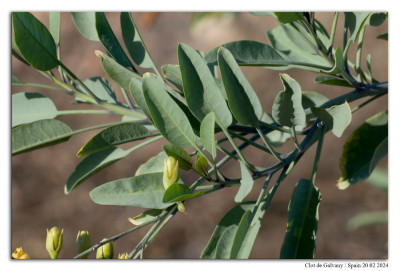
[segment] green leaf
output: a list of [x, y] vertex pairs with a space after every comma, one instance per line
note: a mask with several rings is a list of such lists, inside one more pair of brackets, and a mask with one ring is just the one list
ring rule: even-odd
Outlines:
[[142, 87], [145, 99], [154, 124], [165, 138], [173, 144], [183, 148], [191, 146], [196, 146], [197, 137], [194, 133], [189, 121], [185, 114], [182, 110], [166, 92], [156, 76], [151, 74], [145, 73]]
[[261, 225], [262, 211], [261, 205], [255, 211], [255, 201], [252, 202], [247, 202], [239, 204], [230, 210], [221, 220], [216, 227], [208, 243], [202, 252], [201, 258], [213, 259], [220, 258], [236, 258], [243, 259], [248, 258]]
[[151, 120], [151, 116], [146, 103], [143, 92], [142, 87], [142, 80], [138, 80], [137, 78], [132, 78], [130, 83], [129, 86], [129, 91], [131, 94], [136, 104], [143, 112], [149, 120]]
[[79, 32], [86, 38], [93, 41], [100, 41], [97, 33], [96, 26], [95, 12], [71, 12], [72, 18], [75, 25]]
[[377, 13], [372, 13], [369, 19], [369, 24], [372, 26], [378, 26], [384, 23], [387, 17], [388, 13], [386, 12], [375, 12]]
[[90, 197], [96, 204], [107, 205], [134, 206], [145, 208], [163, 209], [173, 204], [171, 203], [163, 203], [162, 198], [165, 191], [162, 180], [162, 173], [152, 173], [121, 179], [109, 182], [97, 187], [90, 192]]
[[79, 163], [76, 167], [74, 172], [70, 175], [64, 188], [64, 193], [68, 194], [79, 185], [93, 175], [118, 161], [127, 156], [130, 152], [119, 148], [111, 147], [112, 148], [105, 149], [89, 155]]
[[302, 91], [302, 105], [304, 109], [306, 109], [315, 106], [320, 106], [324, 104], [325, 102], [329, 101], [329, 99], [323, 95], [317, 92], [307, 91]]
[[166, 145], [163, 145], [163, 148], [166, 154], [175, 158], [179, 163], [179, 167], [184, 170], [188, 170], [192, 169], [192, 167], [193, 161], [191, 156], [182, 148], [176, 145], [170, 144]]
[[164, 203], [175, 202], [183, 201], [200, 196], [204, 194], [204, 192], [202, 191], [196, 193], [192, 193], [192, 191], [188, 186], [184, 184], [175, 183], [168, 187], [163, 196], [163, 201]]
[[375, 38], [384, 40], [388, 41], [388, 33], [384, 33], [384, 34], [379, 35]]
[[58, 120], [52, 119], [46, 119], [19, 126], [12, 129], [12, 140], [11, 144], [12, 148], [12, 155], [14, 155], [44, 147], [60, 143], [68, 140], [74, 133], [74, 132], [69, 126], [62, 122]]
[[28, 12], [12, 12], [12, 21], [14, 28], [15, 41], [22, 56], [30, 65], [36, 69], [43, 71], [47, 71], [52, 69], [58, 65], [56, 50], [56, 45], [52, 36], [45, 26], [30, 13]]
[[129, 53], [134, 62], [138, 65], [143, 68], [151, 68], [155, 67], [155, 66], [152, 60], [133, 20], [132, 16], [130, 12], [121, 12], [120, 19], [122, 34], [124, 42]]
[[347, 102], [343, 103], [343, 104], [331, 107], [326, 109], [317, 107], [312, 107], [311, 109], [312, 113], [322, 120], [327, 127], [328, 130], [332, 130], [333, 134], [338, 137], [342, 137], [341, 136], [346, 128], [351, 122], [352, 116], [351, 110]]
[[282, 259], [314, 259], [316, 234], [318, 227], [318, 208], [321, 198], [321, 194], [318, 188], [316, 188], [310, 180], [305, 179], [301, 179], [295, 187], [290, 201], [286, 234], [281, 248], [280, 257]]
[[201, 121], [209, 112], [214, 112], [217, 124], [221, 127], [227, 128], [232, 122], [232, 116], [227, 105], [225, 100], [222, 95], [206, 63], [197, 51], [185, 44], [180, 43], [178, 47], [178, 58], [182, 76], [185, 97], [189, 108], [196, 117]]
[[340, 167], [342, 172], [342, 176], [338, 182], [339, 189], [344, 189], [351, 185], [355, 184], [359, 181], [368, 178], [381, 158], [382, 158], [387, 154], [388, 148], [388, 111], [383, 111], [368, 119], [349, 136], [344, 145], [342, 156], [340, 160]]
[[50, 32], [54, 40], [57, 46], [58, 45], [60, 44], [60, 12], [49, 12], [49, 26]]
[[369, 22], [368, 18], [371, 14], [371, 12], [345, 12], [345, 28], [347, 28], [350, 32], [350, 36], [348, 42], [354, 41], [357, 40], [359, 34], [362, 28]]
[[121, 46], [111, 28], [104, 13], [105, 12], [95, 12], [95, 24], [99, 39], [109, 54], [121, 65], [125, 67], [131, 67], [136, 73], [136, 70], [123, 50]]
[[[105, 78], [101, 77], [94, 77], [92, 78], [86, 79], [83, 83], [101, 100], [111, 104], [118, 104], [117, 99], [114, 91], [111, 85]], [[77, 97], [75, 101], [84, 102], [86, 101]], [[87, 94], [87, 93], [85, 89], [81, 90]]]
[[254, 181], [251, 175], [251, 174], [244, 164], [241, 162], [240, 161], [241, 176], [240, 187], [236, 195], [234, 200], [239, 203], [243, 201], [243, 200], [251, 191], [253, 187]]
[[92, 138], [81, 148], [77, 154], [78, 157], [82, 157], [89, 154], [112, 147], [113, 146], [129, 142], [140, 140], [155, 135], [149, 132], [143, 125], [136, 123], [122, 123], [107, 128], [97, 134]]
[[164, 160], [168, 157], [166, 153], [164, 151], [159, 153], [155, 156], [149, 159], [144, 163], [139, 166], [135, 173], [135, 176], [140, 175], [146, 174], [150, 173], [163, 172], [164, 166]]
[[159, 215], [160, 215], [163, 210], [157, 209], [151, 209], [146, 211], [141, 214], [131, 218], [128, 218], [129, 222], [130, 222], [134, 225], [140, 225], [154, 219]]
[[214, 160], [216, 157], [216, 149], [215, 128], [215, 114], [212, 112], [208, 113], [201, 123], [200, 130], [200, 136], [203, 146], [212, 156]]
[[317, 76], [314, 81], [315, 83], [320, 84], [331, 85], [349, 87], [353, 87], [351, 84], [344, 80], [329, 76]]
[[300, 85], [292, 78], [286, 74], [281, 74], [280, 77], [284, 87], [284, 90], [279, 92], [275, 99], [274, 103], [272, 107], [272, 116], [277, 123], [283, 126], [291, 127], [294, 126], [301, 126], [305, 125], [306, 119], [305, 111], [302, 106], [302, 91]]
[[122, 66], [113, 59], [105, 54], [99, 51], [95, 51], [96, 55], [101, 58], [102, 65], [103, 69], [108, 76], [114, 81], [122, 88], [126, 90], [129, 90], [129, 86], [131, 82], [131, 79], [134, 78], [140, 81], [142, 81], [142, 77], [135, 72], [132, 71]]
[[370, 212], [362, 213], [358, 214], [350, 219], [347, 223], [347, 227], [349, 231], [354, 231], [362, 227], [372, 226], [382, 224], [387, 224], [388, 222], [388, 212], [386, 211], [378, 211], [374, 212]]
[[[270, 132], [267, 134], [266, 135], [270, 142], [272, 146], [280, 147], [278, 146], [280, 146], [287, 141], [291, 137], [290, 133], [286, 133], [278, 130], [273, 130], [275, 131]], [[263, 122], [271, 124], [275, 122], [274, 121], [272, 117], [266, 113], [264, 112], [262, 117], [261, 119]]]
[[209, 65], [213, 66], [217, 65], [217, 53], [220, 47], [223, 47], [229, 50], [234, 57], [237, 63], [242, 66], [286, 66], [290, 64], [285, 58], [272, 47], [269, 45], [255, 41], [245, 40], [241, 40], [227, 43], [217, 47], [208, 52], [205, 56], [204, 59]]
[[279, 22], [284, 24], [294, 22], [292, 21], [302, 20], [304, 19], [301, 12], [274, 12], [274, 14], [278, 20]]
[[388, 171], [387, 169], [375, 168], [369, 177], [366, 181], [369, 184], [381, 190], [382, 191], [387, 192], [388, 190]]
[[19, 125], [33, 122], [38, 120], [47, 119], [51, 119], [55, 118], [58, 114], [57, 109], [51, 99], [48, 98], [38, 93], [20, 92], [22, 93], [12, 94], [12, 128]]
[[168, 65], [164, 65], [161, 67], [162, 71], [164, 77], [175, 86], [178, 87], [176, 88], [182, 92], [183, 92], [182, 77], [179, 65], [166, 64]]
[[222, 47], [218, 50], [218, 62], [220, 69], [222, 79], [228, 99], [229, 108], [236, 119], [243, 125], [251, 124], [253, 126], [257, 126], [258, 121], [261, 117], [263, 112], [261, 104], [255, 92], [238, 65], [229, 50]]
[[290, 65], [286, 68], [292, 68], [293, 66], [309, 70], [319, 72], [319, 70], [330, 70], [332, 67], [331, 63], [322, 56], [320, 54], [318, 50], [318, 46], [310, 34], [305, 30], [303, 28], [301, 24], [296, 22], [285, 24], [283, 24], [267, 32], [268, 39], [270, 40], [272, 46], [285, 60], [286, 65]]

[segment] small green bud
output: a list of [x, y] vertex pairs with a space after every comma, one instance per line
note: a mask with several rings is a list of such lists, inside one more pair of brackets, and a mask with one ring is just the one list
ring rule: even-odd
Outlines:
[[49, 230], [47, 228], [46, 248], [52, 260], [53, 259], [57, 259], [60, 252], [62, 248], [63, 242], [63, 230], [61, 230], [57, 227], [54, 227]]
[[177, 205], [178, 211], [182, 212], [186, 214], [186, 209], [183, 203], [184, 202], [179, 202]]
[[[113, 257], [113, 246], [112, 242], [109, 242], [105, 244], [97, 249], [96, 255], [96, 259], [112, 259]], [[106, 239], [101, 240], [104, 241], [108, 239]]]
[[[79, 231], [77, 235], [76, 242], [76, 246], [79, 254], [83, 252], [90, 248], [91, 248], [91, 238], [88, 231]], [[89, 254], [86, 254], [86, 255], [79, 257], [82, 259], [87, 259]]]
[[206, 174], [208, 173], [208, 163], [205, 157], [199, 154], [197, 154], [197, 160], [195, 164], [195, 168], [201, 173]]
[[129, 259], [129, 257], [128, 253], [123, 253], [125, 254], [120, 254], [118, 255], [118, 259]]
[[179, 162], [174, 157], [170, 156], [168, 158], [164, 160], [163, 180], [163, 184], [165, 189], [166, 189], [171, 185], [179, 180]]

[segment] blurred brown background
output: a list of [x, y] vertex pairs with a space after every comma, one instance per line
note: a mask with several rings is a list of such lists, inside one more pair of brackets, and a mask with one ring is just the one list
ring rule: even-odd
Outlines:
[[[134, 153], [86, 181], [69, 195], [64, 195], [64, 184], [80, 160], [75, 155], [81, 146], [99, 131], [92, 131], [72, 137], [68, 142], [12, 157], [11, 213], [12, 225], [11, 249], [21, 246], [33, 258], [49, 258], [45, 248], [46, 228], [58, 226], [64, 229], [64, 247], [59, 258], [71, 258], [76, 255], [75, 240], [78, 230], [88, 230], [94, 243], [132, 227], [127, 218], [142, 213], [142, 208], [103, 206], [92, 203], [88, 193], [97, 186], [111, 180], [132, 176], [139, 165], [162, 150], [160, 141]], [[361, 183], [344, 191], [338, 190], [335, 185], [340, 176], [339, 161], [342, 146], [349, 134], [367, 118], [388, 107], [387, 95], [356, 113], [352, 122], [340, 139], [329, 133], [326, 138], [316, 184], [320, 188], [322, 195], [317, 243], [316, 258], [330, 259], [351, 258], [388, 258], [388, 226], [383, 225], [364, 228], [351, 232], [346, 229], [346, 222], [359, 212], [385, 210], [389, 207], [387, 195], [365, 183]], [[165, 12], [160, 13], [133, 13], [133, 17], [156, 65], [177, 64], [177, 44], [182, 41], [197, 49], [205, 52], [226, 42], [244, 39], [255, 40], [268, 43], [265, 32], [277, 25], [270, 17], [257, 17], [245, 12], [205, 20], [193, 27], [189, 26], [194, 14], [187, 12]], [[179, 213], [162, 231], [144, 253], [144, 258], [198, 258], [218, 222], [226, 212], [236, 204], [232, 201], [238, 188], [229, 188], [186, 203], [187, 215]], [[267, 259], [278, 259], [286, 227], [288, 204], [293, 187], [298, 180], [310, 176], [315, 149], [315, 145], [307, 153], [278, 190], [264, 218], [261, 230], [250, 258]], [[65, 64], [82, 79], [97, 76], [106, 76], [102, 70], [99, 59], [94, 55], [94, 50], [104, 50], [100, 44], [84, 39], [75, 28], [69, 13], [62, 13], [61, 56]], [[373, 75], [377, 80], [386, 81], [388, 77], [388, 45], [386, 41], [375, 39], [378, 34], [387, 33], [387, 21], [381, 27], [367, 27], [363, 57], [372, 52]], [[242, 68], [258, 94], [265, 111], [269, 112], [276, 95], [282, 88], [278, 72], [262, 68]], [[299, 82], [304, 90], [320, 92], [330, 98], [345, 94], [350, 89], [313, 84], [315, 74], [303, 71], [291, 70], [285, 71]], [[75, 116], [58, 117], [75, 129], [102, 123], [121, 120], [119, 116]], [[12, 92], [27, 91], [39, 92], [53, 99], [59, 110], [88, 107], [84, 105], [71, 105], [72, 97], [40, 89], [14, 87]], [[47, 83], [46, 78], [12, 58], [12, 73], [24, 82]], [[115, 254], [131, 251], [148, 229], [144, 228], [113, 243]], [[263, 154], [250, 149], [244, 152], [256, 164], [263, 165], [274, 162], [269, 156], [266, 161]], [[118, 13], [105, 13], [118, 38], [122, 41]], [[333, 13], [317, 13], [317, 17], [329, 31]], [[229, 176], [238, 176], [238, 165], [230, 162], [223, 171]], [[246, 200], [255, 200], [263, 182], [260, 178]], [[343, 15], [338, 24], [337, 44], [342, 45]], [[47, 26], [48, 13], [34, 13]], [[184, 173], [183, 177], [189, 182], [194, 181], [195, 176]], [[111, 82], [119, 98], [123, 99], [116, 84]], [[387, 169], [387, 158], [378, 165]]]

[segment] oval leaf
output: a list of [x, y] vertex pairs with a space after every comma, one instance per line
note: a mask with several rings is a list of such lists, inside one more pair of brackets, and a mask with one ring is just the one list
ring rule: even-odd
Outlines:
[[315, 248], [315, 242], [318, 225], [318, 207], [320, 203], [321, 197], [319, 189], [315, 187], [311, 181], [306, 179], [301, 179], [294, 188], [289, 206], [288, 220], [286, 233], [280, 254], [280, 259], [310, 259], [314, 258]]
[[52, 119], [47, 119], [45, 120], [41, 120], [24, 125], [19, 126], [13, 129], [12, 130], [12, 137], [11, 141], [12, 151], [12, 155], [18, 154], [24, 152], [29, 151], [48, 146], [60, 143], [68, 140], [75, 132], [66, 124], [58, 120]]
[[279, 92], [276, 98], [272, 107], [272, 115], [275, 121], [280, 125], [289, 127], [296, 126], [301, 126], [305, 125], [306, 121], [306, 115], [304, 110], [302, 106], [302, 93], [300, 85], [292, 78], [286, 74], [281, 74], [280, 77], [284, 87], [283, 91]]
[[137, 105], [143, 112], [147, 117], [150, 121], [151, 120], [151, 116], [148, 110], [147, 106], [142, 89], [142, 81], [137, 79], [138, 78], [132, 78], [130, 83], [129, 86], [129, 90], [133, 98]]
[[349, 136], [344, 145], [342, 156], [340, 160], [340, 166], [342, 173], [338, 186], [340, 189], [344, 189], [356, 183], [361, 180], [368, 178], [381, 158], [387, 154], [388, 148], [388, 114], [386, 110], [368, 119]]
[[262, 107], [257, 95], [239, 67], [230, 51], [222, 47], [218, 51], [218, 62], [220, 69], [222, 79], [228, 99], [228, 103], [233, 115], [241, 124], [245, 125], [249, 124], [256, 126], [263, 113]]
[[253, 187], [254, 181], [249, 171], [244, 164], [240, 161], [241, 176], [240, 187], [236, 195], [234, 200], [239, 203], [240, 202], [250, 193]]
[[176, 202], [183, 201], [200, 196], [204, 194], [204, 192], [202, 191], [196, 193], [192, 193], [192, 191], [188, 186], [184, 184], [175, 183], [168, 187], [163, 196], [163, 202], [167, 203], [172, 202]]
[[200, 130], [200, 136], [203, 146], [212, 156], [214, 160], [216, 157], [216, 150], [215, 129], [215, 114], [211, 111], [203, 120], [201, 123]]
[[176, 145], [171, 144], [167, 145], [163, 145], [163, 148], [165, 152], [168, 156], [171, 156], [178, 160], [179, 164], [179, 167], [184, 170], [188, 170], [192, 169], [192, 166], [193, 162], [192, 158], [185, 150], [178, 146]]
[[150, 174], [139, 175], [134, 177], [121, 179], [109, 182], [97, 187], [90, 192], [90, 197], [96, 204], [106, 205], [135, 206], [145, 208], [163, 209], [173, 204], [174, 203], [163, 203], [162, 198], [165, 191], [162, 180], [162, 173], [152, 173]]
[[303, 20], [303, 17], [301, 12], [274, 12], [274, 14], [278, 20], [279, 22], [284, 24], [299, 20]]
[[340, 105], [334, 106], [330, 108], [324, 109], [325, 108], [312, 107], [311, 110], [313, 113], [315, 115], [323, 121], [326, 125], [328, 130], [332, 130], [333, 134], [338, 137], [341, 137], [346, 127], [351, 123], [352, 115], [351, 110], [347, 102]]
[[142, 89], [143, 89], [145, 99], [154, 124], [165, 138], [173, 144], [183, 148], [191, 146], [196, 146], [197, 138], [193, 131], [189, 121], [185, 114], [182, 110], [167, 93], [159, 82], [157, 76], [147, 73], [144, 76]]
[[46, 27], [29, 12], [12, 12], [12, 19], [14, 30], [15, 41], [21, 54], [22, 54], [24, 59], [34, 68], [42, 71], [50, 70], [58, 65], [56, 50], [56, 45], [51, 34]]
[[97, 33], [96, 26], [95, 16], [95, 12], [71, 12], [72, 18], [75, 25], [79, 32], [86, 38], [93, 41], [100, 41]]
[[161, 214], [162, 210], [158, 209], [151, 209], [146, 211], [141, 214], [131, 218], [128, 218], [129, 222], [130, 222], [134, 225], [140, 225], [147, 222], [152, 220], [156, 218], [157, 216]]
[[89, 154], [112, 147], [113, 146], [129, 142], [140, 140], [155, 135], [149, 132], [143, 125], [136, 123], [122, 123], [107, 128], [100, 132], [91, 139], [81, 148], [77, 154], [78, 157], [82, 157]]
[[[94, 93], [96, 97], [103, 101], [113, 104], [118, 104], [117, 99], [114, 91], [110, 83], [105, 78], [101, 77], [94, 77], [92, 78], [86, 79], [83, 83]], [[85, 102], [85, 100], [80, 98], [76, 97], [75, 101], [81, 102]], [[85, 89], [82, 89], [83, 92], [87, 93]]]
[[182, 77], [179, 65], [166, 64], [168, 65], [164, 65], [161, 67], [163, 75], [165, 78], [182, 92], [183, 92]]
[[58, 114], [57, 109], [52, 101], [52, 100], [38, 93], [33, 93], [21, 92], [23, 93], [12, 94], [12, 127], [27, 123], [33, 122], [38, 120], [47, 119], [51, 119], [55, 118]]
[[189, 108], [196, 117], [201, 121], [209, 112], [214, 112], [217, 124], [222, 127], [227, 128], [232, 122], [232, 116], [215, 80], [206, 63], [199, 53], [186, 44], [180, 43], [178, 47], [178, 58], [181, 71], [184, 91], [186, 100]]
[[164, 151], [159, 153], [155, 156], [149, 159], [144, 163], [139, 166], [135, 173], [135, 176], [140, 175], [146, 174], [150, 173], [163, 172], [164, 168], [164, 160], [168, 157]]
[[64, 188], [64, 193], [68, 194], [75, 188], [82, 183], [87, 179], [98, 172], [111, 165], [123, 158], [127, 156], [131, 152], [123, 150], [119, 148], [112, 147], [95, 153], [91, 154], [81, 161], [76, 167], [74, 172], [70, 175]]
[[95, 12], [95, 24], [99, 39], [110, 55], [120, 64], [125, 67], [131, 67], [136, 73], [136, 70], [123, 50], [121, 46], [111, 28], [104, 13], [105, 12]]

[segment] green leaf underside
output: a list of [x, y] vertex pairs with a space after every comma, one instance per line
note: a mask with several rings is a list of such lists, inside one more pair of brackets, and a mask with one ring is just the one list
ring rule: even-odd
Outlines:
[[[287, 141], [291, 137], [290, 133], [286, 133], [278, 130], [273, 130], [275, 131], [270, 132], [266, 135], [267, 137], [270, 141], [271, 145], [276, 146], [280, 146]], [[275, 122], [271, 116], [264, 112], [262, 116], [261, 120], [266, 123], [273, 123]]]
[[12, 94], [12, 127], [27, 123], [33, 122], [38, 120], [47, 119], [51, 119], [55, 118], [58, 114], [57, 109], [52, 100], [38, 93], [34, 93], [22, 92], [23, 93]]
[[323, 95], [317, 92], [305, 91], [303, 91], [302, 94], [302, 105], [304, 109], [306, 109], [315, 106], [320, 106], [324, 104], [325, 102], [329, 101], [329, 99]]
[[222, 47], [218, 50], [218, 62], [220, 69], [222, 79], [228, 99], [228, 103], [233, 115], [241, 124], [245, 125], [249, 124], [256, 126], [258, 121], [261, 117], [263, 112], [261, 104], [255, 92], [238, 65], [229, 50]]
[[332, 64], [319, 54], [317, 45], [310, 34], [304, 30], [298, 21], [286, 24], [283, 24], [267, 32], [267, 35], [274, 49], [282, 54], [282, 58], [286, 58], [287, 65], [297, 65], [306, 67], [310, 67], [319, 71], [320, 69], [325, 70], [332, 70]]
[[168, 65], [164, 65], [161, 67], [162, 71], [164, 77], [182, 92], [183, 92], [182, 77], [179, 65], [166, 64]]
[[261, 224], [261, 220], [260, 216], [261, 208], [258, 208], [254, 216], [248, 212], [253, 211], [255, 202], [246, 202], [237, 205], [228, 212], [217, 225], [208, 243], [202, 252], [201, 258], [215, 259], [218, 258], [238, 258], [242, 259], [250, 257], [249, 256]]
[[150, 209], [134, 217], [130, 218], [128, 218], [129, 222], [130, 222], [135, 225], [140, 225], [154, 219], [159, 215], [160, 215], [163, 210], [159, 209]]
[[96, 12], [95, 14], [96, 28], [99, 38], [101, 42], [110, 55], [121, 65], [125, 67], [131, 67], [135, 71], [136, 71], [129, 59], [123, 50], [121, 46], [111, 28], [104, 13], [105, 12]]
[[122, 33], [123, 39], [129, 54], [134, 62], [138, 65], [143, 68], [149, 68], [153, 67], [153, 63], [147, 50], [141, 38], [137, 28], [133, 20], [132, 16], [130, 12], [121, 12], [120, 19]]
[[294, 126], [301, 126], [305, 125], [306, 119], [305, 111], [302, 106], [302, 93], [300, 85], [292, 78], [286, 74], [281, 74], [280, 77], [284, 87], [283, 91], [279, 92], [275, 99], [274, 103], [272, 107], [272, 116], [277, 123], [283, 126], [291, 127]]
[[[114, 91], [110, 83], [105, 78], [101, 77], [92, 77], [94, 78], [89, 78], [84, 81], [83, 83], [95, 94], [97, 98], [108, 103], [114, 104], [118, 104], [117, 99]], [[77, 97], [75, 101], [83, 102], [86, 100], [82, 99], [81, 99]], [[85, 89], [81, 90], [87, 94], [87, 93]]]
[[274, 12], [274, 14], [278, 20], [280, 22], [284, 24], [303, 19], [302, 13], [300, 12]]
[[113, 146], [129, 142], [140, 140], [154, 135], [142, 125], [137, 123], [122, 123], [107, 128], [97, 134], [92, 138], [81, 148], [77, 154], [78, 157], [82, 157], [89, 154], [112, 147]]
[[236, 203], [237, 202], [238, 203], [242, 202], [245, 197], [250, 193], [253, 187], [254, 181], [251, 175], [251, 174], [244, 164], [241, 162], [240, 161], [241, 176], [240, 187], [234, 199]]
[[200, 130], [200, 136], [203, 146], [212, 156], [214, 160], [216, 157], [216, 150], [215, 129], [215, 114], [211, 111], [203, 120], [201, 123]]
[[206, 54], [204, 58], [207, 63], [212, 66], [217, 65], [217, 53], [219, 48], [223, 47], [229, 50], [239, 65], [248, 66], [286, 66], [290, 64], [286, 59], [281, 56], [274, 48], [266, 44], [255, 41], [247, 40], [241, 40], [227, 43], [213, 49]]
[[50, 70], [58, 65], [56, 50], [56, 45], [52, 36], [45, 26], [30, 13], [28, 12], [12, 12], [12, 21], [14, 29], [14, 37], [19, 50], [25, 60], [34, 68], [42, 71], [46, 71]]
[[118, 148], [114, 147], [110, 147], [110, 148], [103, 150], [97, 152], [89, 155], [80, 162], [75, 169], [68, 179], [64, 189], [65, 194], [68, 194], [79, 185], [81, 184], [90, 177], [107, 167], [127, 156], [131, 152]]
[[103, 69], [108, 76], [114, 81], [122, 88], [126, 90], [129, 90], [129, 86], [132, 78], [134, 78], [140, 81], [142, 81], [142, 77], [136, 73], [126, 68], [118, 63], [110, 57], [103, 53], [99, 51], [96, 51], [96, 55], [101, 58], [102, 65]]
[[316, 188], [310, 180], [305, 179], [301, 179], [294, 188], [289, 206], [288, 220], [286, 234], [282, 246], [280, 254], [280, 259], [310, 259], [314, 258], [316, 233], [318, 228], [318, 207], [321, 199], [321, 195], [318, 188]]
[[183, 201], [200, 196], [204, 194], [204, 192], [202, 191], [193, 194], [191, 190], [187, 185], [178, 183], [175, 183], [168, 187], [168, 188], [165, 192], [162, 199], [164, 203], [176, 202]]
[[74, 132], [69, 126], [62, 122], [58, 120], [52, 119], [48, 119], [44, 120], [41, 120], [24, 125], [19, 126], [13, 129], [12, 130], [12, 140], [11, 138], [12, 153], [13, 155], [60, 143], [68, 140], [74, 133]]
[[162, 180], [162, 173], [151, 173], [133, 177], [121, 179], [109, 182], [97, 187], [90, 192], [90, 196], [93, 201], [98, 204], [105, 205], [134, 206], [145, 208], [163, 209], [171, 205], [173, 203], [163, 203], [162, 198], [165, 191]]
[[179, 164], [179, 167], [184, 170], [188, 170], [192, 169], [192, 166], [193, 162], [192, 158], [185, 150], [178, 146], [176, 145], [171, 144], [167, 145], [163, 145], [163, 148], [165, 152], [168, 156], [171, 156], [178, 160]]
[[142, 88], [142, 81], [135, 78], [132, 78], [130, 83], [129, 86], [129, 91], [131, 94], [136, 104], [143, 112], [147, 117], [150, 121], [151, 120], [151, 116], [148, 110], [146, 102], [144, 96]]
[[93, 41], [100, 41], [97, 33], [96, 26], [95, 16], [95, 12], [71, 12], [72, 18], [75, 25], [79, 32], [86, 38]]
[[156, 155], [147, 160], [147, 161], [139, 166], [135, 173], [135, 176], [140, 175], [151, 173], [163, 172], [164, 164], [164, 160], [168, 157], [166, 153], [163, 151]]
[[54, 41], [55, 41], [56, 45], [59, 45], [60, 41], [60, 12], [49, 12], [49, 26], [50, 32], [52, 36]]
[[209, 112], [214, 112], [216, 121], [219, 126], [226, 128], [232, 123], [232, 116], [224, 99], [207, 65], [204, 60], [197, 51], [185, 44], [180, 43], [178, 47], [178, 58], [182, 76], [184, 93], [189, 108], [194, 115], [201, 121]]
[[320, 84], [331, 85], [348, 87], [352, 87], [354, 86], [344, 80], [336, 78], [329, 76], [317, 76], [314, 81], [315, 83]]
[[183, 148], [191, 146], [196, 146], [197, 138], [193, 131], [193, 130], [188, 119], [182, 110], [166, 92], [156, 76], [151, 74], [145, 74], [143, 81], [143, 90], [145, 99], [154, 124], [165, 138], [173, 144]]
[[337, 186], [341, 189], [344, 189], [351, 185], [353, 185], [359, 181], [368, 178], [381, 158], [387, 154], [388, 148], [388, 115], [387, 111], [383, 111], [368, 119], [349, 136], [344, 145], [342, 156], [340, 160], [340, 166], [342, 175]]
[[352, 115], [351, 110], [347, 102], [345, 103], [325, 109], [316, 107], [311, 107], [311, 111], [327, 125], [327, 129], [332, 131], [335, 136], [341, 137], [343, 133], [347, 126], [351, 123]]

